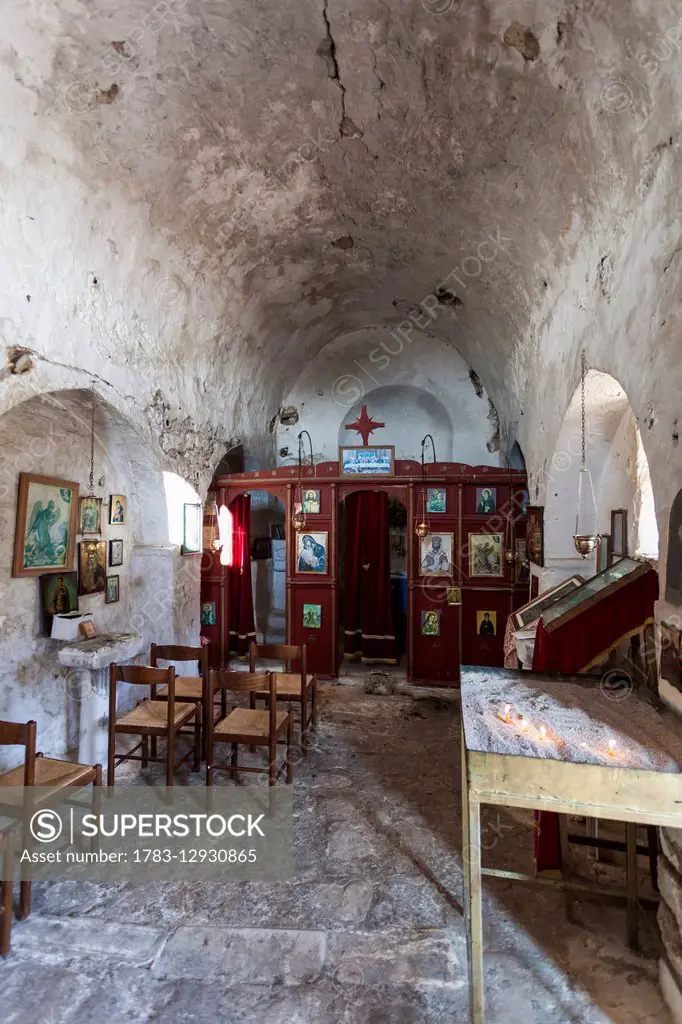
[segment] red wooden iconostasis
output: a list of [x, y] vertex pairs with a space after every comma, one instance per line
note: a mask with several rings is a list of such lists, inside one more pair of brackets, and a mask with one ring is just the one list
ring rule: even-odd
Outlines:
[[[337, 676], [341, 658], [338, 588], [338, 548], [339, 504], [350, 494], [359, 490], [384, 490], [407, 508], [407, 621], [406, 654], [408, 679], [417, 683], [451, 685], [458, 683], [461, 664], [502, 666], [505, 629], [508, 615], [529, 599], [529, 580], [521, 581], [520, 560], [509, 562], [504, 556], [509, 534], [506, 510], [514, 509], [514, 543], [526, 540], [526, 516], [522, 513], [527, 482], [525, 472], [441, 462], [421, 466], [416, 461], [396, 460], [394, 477], [341, 477], [338, 462], [321, 463], [314, 468], [283, 467], [273, 470], [218, 476], [214, 482], [218, 508], [229, 505], [238, 494], [260, 490], [272, 493], [286, 508], [286, 623], [288, 643], [307, 645], [309, 670], [328, 678]], [[432, 533], [453, 533], [453, 571], [450, 577], [420, 575], [420, 543], [414, 527], [424, 516], [424, 487], [439, 487], [446, 491], [446, 512], [426, 514]], [[320, 491], [320, 513], [306, 515], [306, 532], [328, 532], [327, 571], [325, 575], [297, 573], [296, 540], [291, 522], [295, 501], [300, 500], [300, 480], [304, 489], [312, 487]], [[220, 667], [229, 662], [226, 572], [216, 552], [203, 552], [201, 602], [215, 601], [217, 625], [200, 627], [211, 642], [211, 662]], [[469, 553], [469, 534], [500, 533], [503, 539], [502, 577], [473, 576]], [[496, 487], [496, 513], [477, 514], [477, 487]], [[421, 635], [421, 612], [440, 610], [440, 635]], [[314, 629], [303, 627], [303, 603], [315, 603], [322, 607], [321, 627]], [[496, 613], [495, 635], [480, 635], [477, 613]], [[461, 604], [448, 603], [448, 589], [461, 588]]]

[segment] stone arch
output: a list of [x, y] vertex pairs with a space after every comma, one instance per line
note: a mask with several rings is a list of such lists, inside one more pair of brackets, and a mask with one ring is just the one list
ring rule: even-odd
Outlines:
[[[625, 508], [628, 512], [628, 552], [658, 558], [658, 535], [650, 473], [637, 421], [625, 391], [613, 376], [597, 370], [590, 370], [586, 377], [586, 456], [593, 483], [597, 509], [596, 525], [599, 533], [608, 534], [610, 530], [610, 509]], [[578, 571], [584, 575], [596, 570], [595, 557], [585, 560], [576, 554], [573, 544], [577, 506], [578, 477], [581, 461], [581, 394], [579, 385], [574, 392], [563, 420], [552, 457], [547, 488], [545, 512], [545, 573], [548, 585], [555, 579]]]
[[[11, 576], [19, 476], [22, 472], [77, 481], [82, 496], [89, 492], [92, 391], [85, 389], [67, 389], [30, 395], [0, 416], [0, 546], [0, 650], [3, 684], [0, 688], [0, 717], [17, 721], [37, 720], [40, 749], [58, 756], [77, 754], [79, 707], [73, 696], [69, 673], [57, 664], [55, 642], [42, 634], [39, 578]], [[140, 631], [146, 651], [151, 641], [196, 640], [199, 619], [198, 574], [190, 563], [200, 559], [183, 559], [169, 534], [170, 507], [164, 487], [162, 466], [157, 454], [127, 417], [98, 395], [95, 414], [94, 493], [103, 499], [100, 537], [105, 543], [106, 574], [119, 576], [119, 602], [106, 604], [103, 594], [79, 595], [79, 609], [92, 613], [97, 632]], [[127, 498], [127, 520], [124, 526], [109, 525], [109, 495], [124, 494]], [[123, 539], [123, 565], [110, 566], [109, 540]], [[67, 571], [77, 570], [77, 556]]]
[[670, 512], [668, 538], [668, 545], [666, 569], [666, 600], [672, 604], [682, 605], [682, 489], [675, 496]]

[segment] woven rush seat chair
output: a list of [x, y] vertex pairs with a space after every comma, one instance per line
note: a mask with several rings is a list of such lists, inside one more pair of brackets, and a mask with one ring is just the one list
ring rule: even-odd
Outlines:
[[[208, 679], [208, 648], [199, 646], [175, 645], [162, 645], [152, 644], [150, 652], [150, 665], [157, 669], [159, 661], [187, 663], [192, 661], [198, 669], [198, 675], [175, 674], [175, 695], [176, 701], [195, 704], [200, 718], [201, 746], [202, 756], [205, 757], [205, 738], [203, 728], [203, 714], [206, 702]], [[151, 700], [168, 700], [168, 684], [159, 687], [151, 686]], [[155, 759], [157, 742], [156, 737], [151, 737], [151, 756]], [[191, 729], [183, 727], [181, 734], [187, 735]]]
[[[108, 785], [113, 787], [115, 780], [115, 767], [128, 760], [139, 760], [145, 769], [150, 761], [166, 763], [166, 786], [172, 786], [175, 770], [192, 755], [194, 760], [193, 766], [195, 771], [199, 770], [201, 738], [201, 707], [193, 702], [177, 702], [175, 698], [175, 668], [171, 665], [166, 669], [135, 666], [122, 666], [111, 664], [110, 670], [109, 714], [108, 731]], [[167, 699], [145, 699], [130, 711], [116, 717], [117, 686], [120, 682], [153, 688], [167, 687]], [[176, 737], [191, 721], [194, 725], [194, 741], [188, 752], [176, 763], [175, 758]], [[124, 753], [116, 753], [116, 735], [137, 735], [141, 737], [140, 742]], [[157, 757], [155, 743], [160, 738], [166, 740], [166, 758]], [[150, 738], [154, 746], [151, 757], [149, 749]]]
[[[28, 849], [31, 844], [31, 835], [26, 818], [27, 807], [24, 790], [29, 787], [39, 787], [41, 791], [30, 803], [30, 813], [58, 801], [67, 789], [93, 785], [93, 808], [98, 805], [102, 781], [102, 768], [100, 764], [88, 765], [47, 757], [36, 751], [37, 739], [37, 728], [35, 720], [24, 723], [0, 721], [0, 745], [24, 746], [24, 764], [0, 774], [0, 813], [9, 817], [16, 817], [22, 824], [22, 844]], [[20, 886], [20, 905], [17, 917], [26, 918], [31, 911], [31, 881], [22, 875]]]
[[[223, 671], [211, 670], [209, 677], [209, 700], [212, 707], [218, 690], [250, 694], [264, 689], [270, 699], [268, 710], [240, 707], [233, 707], [224, 718], [207, 726], [207, 764], [206, 785], [213, 786], [215, 771], [222, 770], [236, 774], [240, 772], [267, 773], [269, 785], [274, 786], [282, 773], [286, 768], [286, 781], [289, 785], [293, 780], [292, 742], [293, 738], [293, 715], [291, 711], [277, 711], [272, 673], [250, 673], [239, 671]], [[268, 767], [264, 768], [240, 764], [238, 760], [238, 748], [240, 744], [251, 747], [262, 746], [268, 747]], [[214, 757], [216, 743], [231, 743], [230, 763], [215, 762]], [[286, 761], [278, 768], [277, 763], [277, 746], [279, 739], [286, 735]]]
[[[307, 757], [308, 745], [308, 729], [317, 727], [317, 680], [315, 675], [307, 672], [307, 646], [263, 644], [259, 645], [251, 643], [249, 650], [249, 672], [256, 672], [256, 659], [284, 661], [287, 667], [285, 672], [274, 671], [276, 700], [300, 705], [301, 743], [301, 750]], [[268, 701], [269, 695], [264, 689], [252, 695], [251, 702], [254, 707], [258, 699]], [[293, 660], [300, 661], [300, 672], [289, 671]]]

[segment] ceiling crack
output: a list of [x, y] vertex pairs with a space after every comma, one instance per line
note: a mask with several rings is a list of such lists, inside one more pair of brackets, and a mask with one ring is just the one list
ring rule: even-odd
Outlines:
[[336, 83], [339, 89], [341, 98], [341, 111], [342, 115], [339, 127], [339, 135], [343, 135], [343, 122], [346, 116], [345, 99], [345, 87], [340, 78], [339, 67], [336, 49], [336, 44], [332, 32], [328, 14], [328, 0], [323, 0], [322, 15], [325, 27], [326, 38], [320, 48], [321, 55], [327, 58], [327, 62], [329, 74], [329, 78]]

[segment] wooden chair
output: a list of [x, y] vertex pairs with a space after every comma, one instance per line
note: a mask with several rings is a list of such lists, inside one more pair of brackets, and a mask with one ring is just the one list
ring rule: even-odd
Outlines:
[[[151, 760], [166, 764], [166, 786], [172, 786], [175, 770], [193, 754], [194, 770], [199, 771], [201, 712], [195, 703], [175, 702], [175, 670], [172, 665], [166, 669], [111, 664], [110, 670], [108, 741], [108, 786], [114, 786], [115, 767], [127, 760], [140, 760], [144, 769]], [[151, 687], [167, 687], [167, 695], [165, 700], [143, 700], [132, 710], [116, 718], [116, 692], [118, 682]], [[190, 721], [194, 721], [194, 743], [188, 752], [176, 764], [175, 759], [175, 739], [182, 729]], [[141, 741], [124, 754], [117, 755], [115, 749], [116, 735], [140, 735]], [[150, 737], [154, 743], [159, 738], [165, 738], [167, 746], [165, 759], [156, 756], [156, 747], [150, 757], [148, 744]]]
[[[158, 660], [174, 662], [197, 662], [198, 675], [175, 675], [175, 699], [185, 703], [193, 703], [197, 708], [200, 719], [201, 747], [202, 754], [205, 758], [206, 742], [202, 722], [203, 711], [205, 706], [208, 682], [208, 648], [199, 646], [169, 645], [151, 644], [150, 661], [152, 667], [158, 667]], [[152, 685], [151, 692], [151, 700], [168, 700], [168, 685], [158, 688]], [[156, 737], [151, 738], [151, 756], [156, 758]], [[185, 728], [180, 733], [187, 734], [193, 730]]]
[[[270, 673], [257, 674], [238, 671], [225, 671], [211, 670], [209, 676], [209, 707], [213, 706], [216, 693], [221, 690], [236, 693], [252, 693], [265, 690], [269, 698], [269, 708], [264, 710], [234, 706], [227, 716], [214, 724], [209, 718], [207, 729], [207, 766], [206, 785], [212, 786], [215, 771], [268, 773], [269, 786], [273, 786], [286, 766], [286, 780], [289, 785], [293, 780], [292, 742], [293, 738], [293, 713], [289, 710], [285, 712], [277, 711], [274, 675]], [[268, 768], [263, 768], [240, 765], [237, 760], [239, 744], [251, 746], [264, 746], [268, 748]], [[216, 743], [231, 743], [231, 759], [229, 764], [214, 762], [214, 748]], [[277, 768], [277, 741], [286, 731], [286, 762]]]
[[[306, 669], [307, 651], [306, 646], [263, 644], [259, 645], [252, 643], [249, 650], [249, 668], [252, 673], [256, 671], [256, 659], [285, 661], [288, 671], [274, 673], [276, 678], [275, 685], [276, 699], [300, 705], [301, 739], [301, 749], [306, 757], [308, 749], [308, 727], [317, 727], [317, 680], [315, 674], [308, 674]], [[253, 707], [257, 699], [268, 700], [268, 693], [264, 691], [253, 693], [251, 700]], [[300, 672], [296, 673], [290, 671], [292, 660], [300, 660]]]
[[[70, 787], [84, 787], [91, 784], [95, 787], [102, 787], [102, 767], [99, 763], [94, 766], [45, 757], [36, 751], [37, 735], [36, 721], [32, 720], [26, 723], [0, 721], [0, 745], [24, 746], [24, 764], [0, 775], [0, 812], [10, 817], [22, 819], [22, 845], [27, 848], [31, 845], [30, 830], [23, 818], [22, 810], [25, 806], [12, 795], [12, 787], [40, 787], [42, 791], [40, 797], [32, 801], [30, 806], [31, 812], [59, 799], [60, 793]], [[22, 874], [20, 889], [20, 908], [17, 916], [23, 918], [29, 916], [31, 904], [31, 881]], [[93, 806], [97, 797], [93, 792]]]
[[0, 832], [0, 855], [2, 855], [2, 865], [0, 877], [0, 955], [5, 956], [10, 952], [11, 944], [11, 931], [13, 907], [13, 870], [15, 831], [15, 827], [13, 823], [12, 825]]

